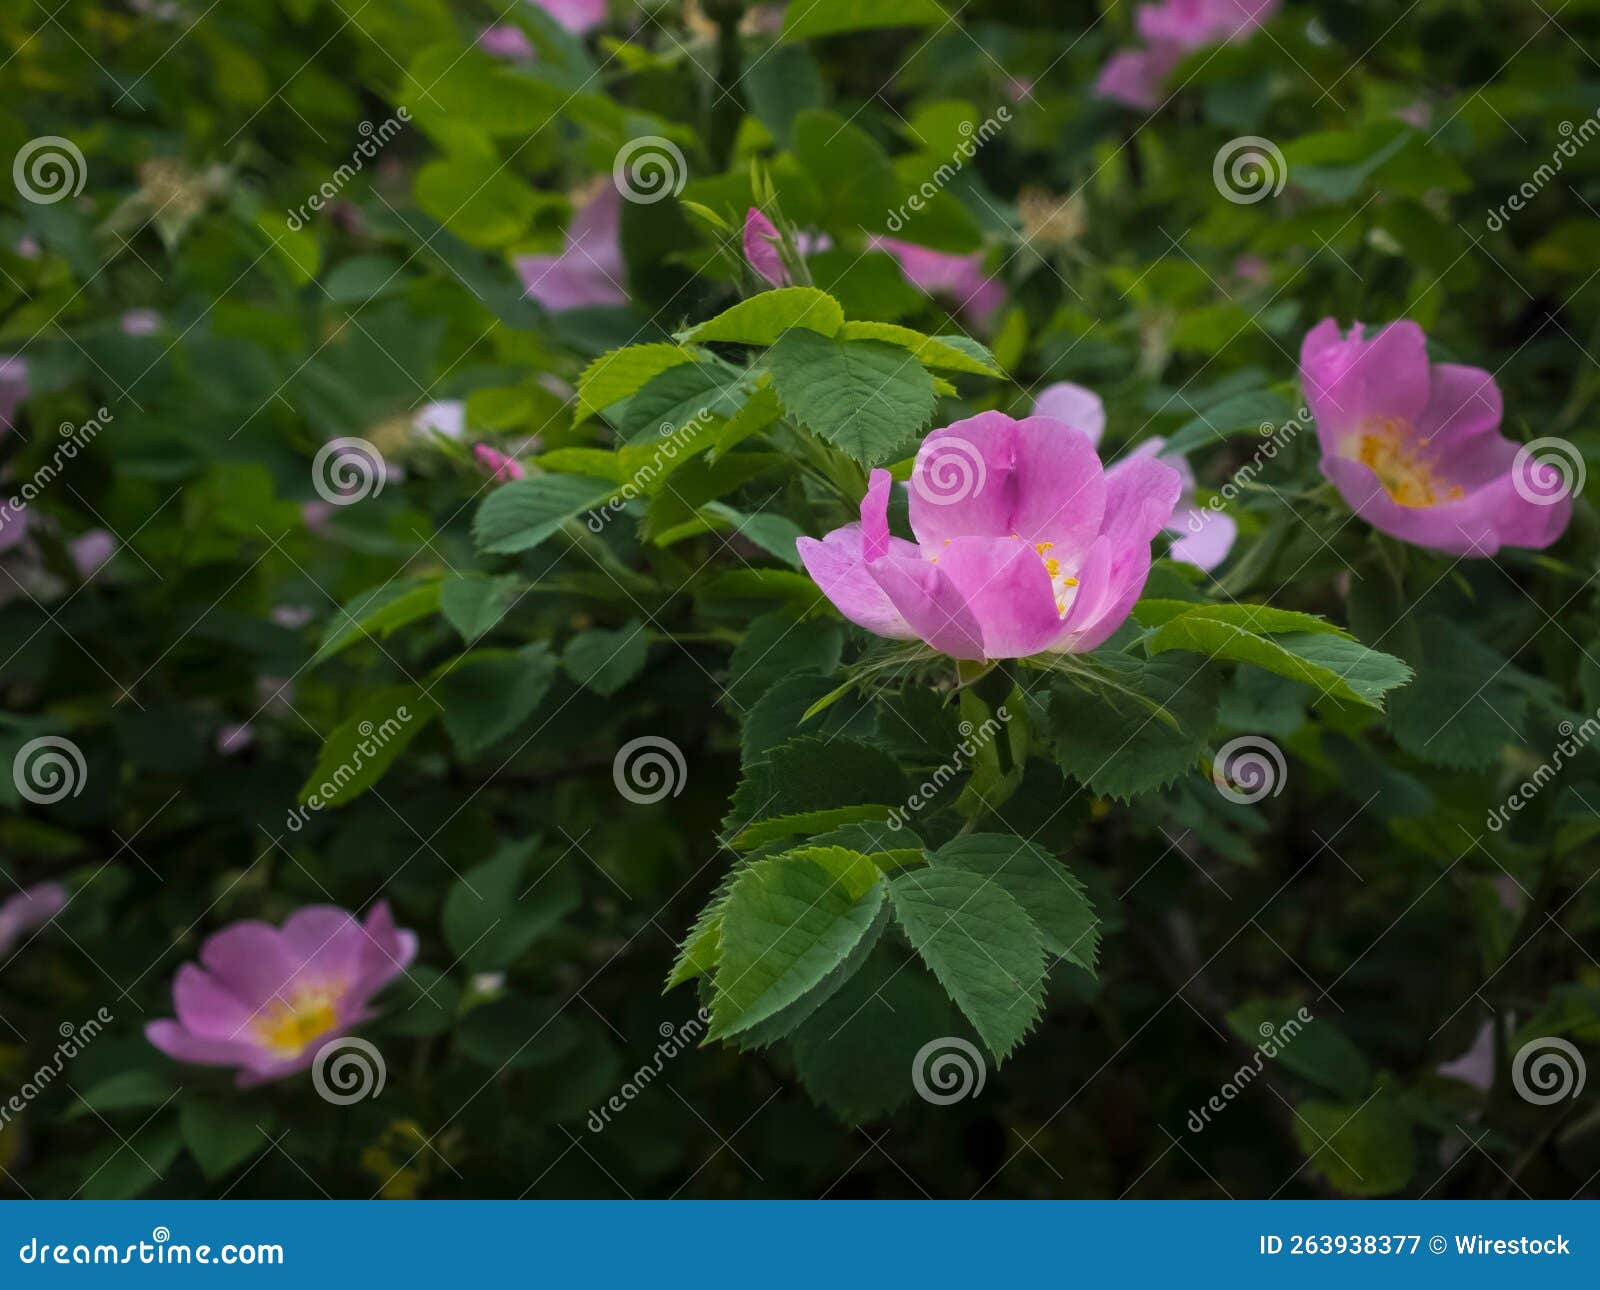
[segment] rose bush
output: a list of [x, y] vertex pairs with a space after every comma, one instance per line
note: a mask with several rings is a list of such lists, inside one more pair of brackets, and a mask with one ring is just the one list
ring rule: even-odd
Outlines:
[[10, 174], [0, 219], [0, 1043], [0, 1180], [30, 1196], [1161, 1196], [1594, 1194], [1600, 935], [1596, 526], [1584, 483], [1600, 386], [1600, 163], [1590, 61], [1600, 9], [1426, 0], [1399, 13], [1332, 0], [1125, 5], [713, 0], [483, 4], [146, 0], [42, 9], [0, 0], [0, 141]]

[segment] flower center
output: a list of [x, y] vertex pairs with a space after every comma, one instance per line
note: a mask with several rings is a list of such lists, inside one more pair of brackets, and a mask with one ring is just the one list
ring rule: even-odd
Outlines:
[[1428, 439], [1414, 437], [1410, 424], [1396, 417], [1365, 422], [1355, 442], [1356, 458], [1371, 469], [1391, 498], [1400, 505], [1412, 508], [1424, 508], [1461, 498], [1465, 491], [1458, 485], [1448, 484], [1421, 451], [1428, 443]]
[[1043, 560], [1047, 573], [1051, 579], [1058, 614], [1064, 617], [1076, 597], [1079, 580], [1062, 569], [1060, 560], [1049, 554], [1055, 544], [1047, 541], [1035, 543], [1035, 549]]
[[283, 1057], [297, 1057], [311, 1042], [335, 1027], [337, 1020], [336, 1005], [340, 992], [330, 984], [320, 983], [299, 988], [287, 1001], [276, 1001], [264, 1008], [250, 1026], [257, 1038], [266, 1046]]

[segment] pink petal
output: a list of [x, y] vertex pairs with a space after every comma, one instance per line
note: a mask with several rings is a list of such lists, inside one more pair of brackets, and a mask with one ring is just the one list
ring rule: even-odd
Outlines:
[[957, 255], [945, 253], [890, 237], [874, 237], [872, 244], [895, 258], [907, 280], [927, 295], [942, 297], [955, 303], [959, 310], [980, 325], [1004, 301], [1004, 288], [998, 281], [987, 277], [982, 266], [983, 254]]
[[1430, 402], [1431, 384], [1424, 332], [1417, 324], [1405, 321], [1387, 324], [1370, 340], [1361, 338], [1362, 325], [1354, 324], [1348, 337], [1342, 336], [1336, 322], [1329, 318], [1306, 334], [1300, 360], [1302, 381], [1325, 454], [1337, 453], [1346, 439], [1369, 421], [1391, 419], [1414, 424]]
[[351, 993], [356, 1000], [363, 1003], [390, 981], [404, 973], [415, 959], [418, 951], [418, 938], [413, 931], [397, 928], [388, 903], [380, 900], [373, 908], [361, 928], [362, 935], [358, 950], [356, 978]]
[[208, 938], [202, 947], [200, 957], [202, 963], [220, 983], [249, 1007], [255, 1008], [280, 995], [285, 985], [292, 980], [300, 966], [300, 960], [291, 953], [278, 929], [262, 921], [240, 921]]
[[261, 1050], [247, 1041], [232, 1041], [215, 1038], [205, 1038], [192, 1034], [175, 1021], [163, 1019], [148, 1023], [145, 1032], [148, 1041], [159, 1050], [175, 1060], [192, 1064], [215, 1065], [240, 1065], [258, 1058]]
[[752, 207], [748, 210], [743, 232], [743, 250], [748, 263], [756, 273], [773, 286], [782, 286], [789, 280], [778, 249], [779, 235], [776, 226], [758, 208]]
[[[845, 618], [879, 636], [898, 639], [912, 639], [917, 635], [867, 569], [861, 525], [853, 524], [833, 531], [820, 541], [809, 537], [797, 539], [797, 550], [808, 574]], [[903, 540], [890, 538], [891, 549], [905, 558], [917, 559], [917, 547]]]
[[582, 35], [603, 23], [607, 16], [607, 0], [533, 0], [537, 5], [548, 13], [564, 28], [573, 34]]
[[1166, 46], [1154, 49], [1126, 49], [1115, 52], [1102, 67], [1092, 90], [1094, 97], [1137, 109], [1152, 111], [1162, 105], [1165, 80], [1183, 56], [1175, 47]]
[[985, 412], [929, 434], [919, 449], [910, 491], [910, 520], [918, 542], [935, 554], [945, 538], [1017, 536], [1030, 545], [1048, 540], [1061, 548], [1054, 554], [1071, 563], [1099, 533], [1105, 506], [1105, 484], [1098, 457], [1087, 435], [1046, 418], [1033, 417], [1019, 421], [998, 412]]
[[962, 597], [981, 631], [984, 657], [991, 659], [1025, 657], [1039, 652], [1061, 634], [1062, 622], [1050, 576], [1037, 550], [1019, 540], [987, 537], [955, 538], [934, 557], [940, 570]]
[[985, 658], [982, 630], [962, 594], [936, 564], [919, 555], [911, 556], [893, 553], [867, 565], [868, 571], [918, 637], [940, 652], [955, 658], [977, 660]]
[[1098, 445], [1103, 435], [1106, 419], [1104, 405], [1099, 395], [1086, 387], [1070, 382], [1062, 381], [1051, 384], [1039, 393], [1034, 402], [1032, 415], [1057, 421], [1086, 435], [1092, 444]]
[[174, 981], [173, 996], [178, 1021], [187, 1032], [201, 1038], [248, 1042], [247, 1029], [257, 1015], [256, 1009], [248, 1005], [204, 969], [191, 963], [180, 966]]
[[1232, 517], [1220, 510], [1189, 504], [1178, 508], [1166, 530], [1176, 536], [1170, 548], [1171, 558], [1194, 565], [1208, 572], [1220, 565], [1227, 557], [1237, 536], [1237, 526]]

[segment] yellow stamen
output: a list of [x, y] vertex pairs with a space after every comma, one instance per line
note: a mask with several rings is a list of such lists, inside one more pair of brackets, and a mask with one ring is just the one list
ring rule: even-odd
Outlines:
[[1435, 464], [1420, 452], [1429, 444], [1429, 437], [1414, 437], [1410, 424], [1398, 418], [1385, 418], [1365, 422], [1360, 434], [1352, 440], [1353, 456], [1371, 469], [1391, 498], [1400, 505], [1410, 508], [1429, 508], [1444, 500], [1457, 500], [1465, 494], [1461, 486], [1449, 485], [1438, 474]]
[[284, 1057], [298, 1056], [313, 1041], [334, 1028], [337, 1021], [335, 1004], [339, 993], [329, 986], [314, 986], [300, 989], [286, 1001], [276, 1001], [264, 1008], [251, 1024], [251, 1030], [262, 1043]]

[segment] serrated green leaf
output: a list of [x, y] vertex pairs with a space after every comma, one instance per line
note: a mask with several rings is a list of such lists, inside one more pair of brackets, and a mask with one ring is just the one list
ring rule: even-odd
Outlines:
[[441, 604], [441, 581], [436, 577], [425, 579], [406, 579], [393, 581], [364, 591], [336, 612], [312, 661], [313, 665], [325, 662], [358, 641], [385, 638], [403, 626], [437, 612]]
[[1278, 1061], [1282, 1066], [1338, 1095], [1359, 1101], [1370, 1089], [1373, 1071], [1362, 1053], [1332, 1022], [1313, 1016], [1295, 1001], [1251, 1000], [1226, 1013], [1227, 1026], [1245, 1043], [1261, 1050], [1264, 1059]]
[[409, 743], [413, 741], [439, 712], [438, 703], [413, 684], [377, 690], [361, 698], [349, 716], [327, 736], [314, 769], [299, 791], [299, 802], [320, 807], [344, 805], [375, 784]]
[[720, 363], [698, 362], [671, 367], [650, 379], [628, 401], [618, 419], [618, 430], [630, 445], [648, 445], [677, 434], [692, 424], [704, 424], [712, 419], [733, 416], [748, 395], [741, 372]]
[[652, 343], [625, 347], [611, 351], [592, 361], [580, 377], [578, 389], [578, 404], [573, 417], [575, 425], [634, 394], [653, 377], [675, 366], [695, 361], [696, 354], [675, 344]]
[[573, 681], [605, 697], [614, 694], [640, 673], [646, 661], [649, 643], [642, 622], [634, 619], [620, 629], [592, 629], [578, 633], [568, 643], [562, 655], [562, 664]]
[[519, 650], [477, 650], [452, 661], [436, 683], [433, 691], [443, 706], [443, 723], [462, 757], [471, 758], [513, 733], [541, 702], [555, 677], [556, 662], [544, 643], [536, 643]]
[[682, 343], [729, 342], [766, 346], [774, 343], [784, 334], [794, 328], [804, 328], [827, 337], [833, 336], [844, 322], [843, 310], [830, 295], [813, 287], [791, 286], [762, 292], [739, 302], [715, 317], [692, 328], [678, 337]]
[[527, 947], [554, 927], [579, 904], [580, 890], [570, 864], [561, 859], [538, 874], [530, 874], [530, 862], [539, 845], [538, 837], [508, 844], [489, 859], [463, 872], [446, 894], [441, 921], [445, 943], [470, 972], [501, 970], [515, 961]]
[[935, 403], [934, 381], [918, 360], [903, 349], [876, 341], [834, 341], [802, 329], [786, 333], [769, 351], [766, 361], [782, 404], [814, 432], [864, 465], [877, 465], [901, 456], [931, 419]]
[[474, 535], [479, 549], [490, 554], [515, 554], [540, 545], [567, 523], [611, 496], [617, 487], [609, 481], [571, 475], [548, 474], [504, 484], [494, 489], [479, 507], [474, 519]]
[[959, 836], [930, 855], [930, 863], [936, 868], [958, 868], [999, 884], [1015, 899], [1038, 928], [1046, 951], [1094, 973], [1099, 948], [1099, 920], [1081, 882], [1042, 848], [1010, 834], [973, 834]]
[[723, 914], [720, 963], [717, 967], [708, 1038], [724, 1038], [749, 1028], [796, 1001], [844, 960], [870, 927], [884, 899], [883, 883], [877, 881], [859, 898], [851, 895], [844, 880], [808, 860], [777, 858], [752, 865], [735, 881]]
[[875, 340], [903, 347], [911, 351], [925, 367], [993, 377], [1003, 377], [1004, 373], [999, 370], [985, 347], [965, 337], [931, 337], [913, 329], [889, 323], [862, 321], [847, 321], [838, 331], [837, 340]]
[[207, 1180], [214, 1182], [224, 1177], [269, 1145], [276, 1118], [270, 1108], [204, 1100], [184, 1100], [179, 1108], [179, 1129], [184, 1145], [200, 1167]]
[[1047, 961], [1041, 934], [1020, 904], [994, 879], [959, 868], [911, 869], [892, 880], [888, 887], [895, 913], [915, 949], [967, 1017], [998, 1061], [1003, 1061], [1037, 1020], [1042, 1006]]
[[516, 593], [516, 581], [509, 578], [491, 578], [478, 575], [452, 575], [445, 578], [439, 588], [439, 607], [444, 617], [468, 645], [473, 644], [496, 625], [507, 611]]

